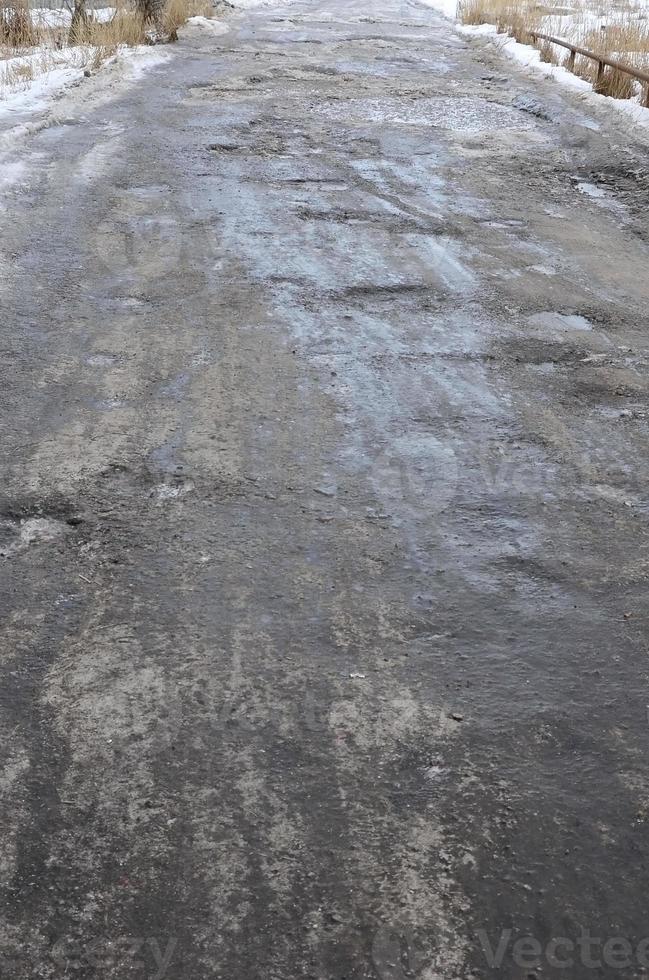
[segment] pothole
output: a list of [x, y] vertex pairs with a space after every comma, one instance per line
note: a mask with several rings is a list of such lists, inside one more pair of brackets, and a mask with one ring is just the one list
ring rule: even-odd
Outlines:
[[24, 520], [15, 521], [6, 519], [0, 522], [0, 557], [9, 558], [21, 553], [33, 546], [49, 543], [60, 538], [70, 531], [70, 524], [52, 518], [42, 517], [31, 517]]
[[579, 181], [576, 185], [576, 189], [581, 193], [589, 197], [596, 199], [602, 199], [606, 198], [607, 194], [606, 190], [592, 183], [584, 181]]
[[85, 363], [90, 366], [95, 367], [108, 367], [113, 365], [118, 362], [119, 359], [118, 355], [107, 353], [98, 352], [85, 358]]
[[614, 186], [609, 187], [603, 186], [601, 181], [594, 182], [587, 180], [583, 180], [576, 176], [572, 177], [576, 190], [581, 194], [593, 200], [598, 206], [617, 213], [624, 213], [625, 209], [625, 205], [620, 201], [616, 199], [618, 193], [621, 189]]
[[97, 411], [104, 412], [112, 411], [124, 407], [125, 403], [123, 400], [117, 398], [109, 399], [90, 398], [85, 401], [86, 406], [90, 409]]
[[557, 312], [545, 311], [533, 315], [529, 317], [529, 323], [534, 326], [548, 329], [551, 332], [582, 331], [592, 331], [592, 323], [585, 317], [578, 314], [565, 314]]
[[182, 498], [194, 490], [196, 484], [191, 480], [188, 479], [175, 484], [162, 483], [153, 487], [150, 495], [160, 504], [170, 500], [174, 500]]
[[547, 107], [543, 105], [537, 100], [527, 95], [520, 95], [515, 97], [511, 106], [521, 112], [523, 112], [545, 121], [552, 121], [553, 117], [548, 111]]

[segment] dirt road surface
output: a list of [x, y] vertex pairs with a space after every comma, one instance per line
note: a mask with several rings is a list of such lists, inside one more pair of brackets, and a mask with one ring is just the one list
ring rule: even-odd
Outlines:
[[162, 63], [125, 88], [110, 68], [69, 93], [2, 146], [2, 482], [1, 885], [0, 976], [15, 978], [167, 978], [171, 980], [363, 980], [646, 976], [649, 783], [647, 774], [648, 358], [647, 146], [623, 115], [588, 103], [551, 82], [529, 78], [425, 7], [391, 0], [306, 2], [230, 15], [228, 35], [192, 27]]

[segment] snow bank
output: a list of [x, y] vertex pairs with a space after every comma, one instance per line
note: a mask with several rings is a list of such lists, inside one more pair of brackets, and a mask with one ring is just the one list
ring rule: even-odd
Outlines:
[[502, 53], [528, 68], [532, 72], [536, 72], [555, 79], [559, 83], [582, 93], [590, 100], [595, 100], [599, 104], [627, 113], [636, 123], [649, 126], [649, 109], [641, 105], [635, 100], [614, 99], [595, 93], [590, 83], [562, 67], [541, 61], [540, 52], [533, 46], [521, 44], [508, 35], [498, 34], [496, 27], [490, 24], [477, 25], [479, 26], [458, 25], [457, 30], [461, 35], [487, 37]]
[[83, 75], [83, 68], [66, 62], [63, 58], [59, 61], [51, 61], [50, 66], [38, 72], [39, 62], [50, 57], [51, 51], [44, 52], [40, 50], [27, 56], [12, 58], [3, 63], [3, 67], [8, 71], [24, 69], [34, 71], [35, 77], [19, 82], [12, 82], [4, 85], [0, 83], [0, 119], [43, 109], [53, 96], [66, 87], [78, 81]]

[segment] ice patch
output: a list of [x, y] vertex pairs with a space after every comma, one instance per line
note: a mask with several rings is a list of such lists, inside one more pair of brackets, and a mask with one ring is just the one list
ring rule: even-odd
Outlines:
[[332, 103], [320, 102], [313, 109], [330, 119], [343, 122], [357, 120], [365, 122], [390, 123], [405, 125], [430, 126], [465, 132], [498, 131], [504, 128], [526, 129], [531, 127], [531, 122], [521, 118], [521, 114], [512, 108], [482, 99], [459, 96], [415, 99], [407, 103], [400, 98], [338, 100]]
[[550, 276], [554, 276], [557, 274], [557, 270], [554, 267], [542, 265], [529, 265], [529, 271], [535, 272], [541, 275]]
[[464, 264], [457, 255], [458, 247], [457, 243], [451, 240], [440, 237], [428, 237], [413, 235], [406, 235], [404, 240], [417, 250], [418, 256], [429, 268], [433, 269], [443, 284], [449, 289], [456, 291], [468, 291], [474, 284], [474, 275]]

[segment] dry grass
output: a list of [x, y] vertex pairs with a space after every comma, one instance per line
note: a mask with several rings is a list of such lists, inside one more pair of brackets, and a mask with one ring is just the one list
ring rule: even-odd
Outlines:
[[559, 63], [559, 57], [557, 53], [556, 46], [550, 42], [544, 41], [540, 46], [539, 51], [541, 60], [547, 63], [558, 65]]
[[604, 73], [598, 81], [596, 80], [594, 87], [597, 93], [610, 97], [620, 99], [630, 99], [636, 94], [636, 85], [633, 79], [624, 73], [616, 69], [607, 68]]
[[643, 19], [625, 19], [619, 22], [607, 25], [595, 30], [588, 31], [583, 38], [584, 46], [594, 51], [612, 56], [621, 52], [633, 55], [642, 55], [646, 56], [649, 52], [649, 24]]
[[115, 50], [121, 45], [134, 46], [145, 43], [146, 37], [146, 25], [143, 16], [134, 10], [120, 7], [110, 21], [104, 22], [89, 20], [84, 26], [84, 31], [80, 41], [86, 44], [100, 48]]
[[580, 65], [576, 73], [590, 82], [596, 92], [600, 95], [606, 95], [613, 99], [632, 99], [636, 92], [636, 87], [632, 78], [615, 68], [606, 68], [603, 75], [598, 78], [596, 62], [584, 60], [585, 64]]
[[495, 24], [500, 33], [508, 33], [523, 43], [530, 43], [530, 32], [538, 27], [539, 18], [535, 7], [513, 0], [460, 0], [459, 7], [459, 16], [462, 23], [476, 25], [491, 23]]
[[526, 44], [532, 44], [531, 31], [538, 29], [538, 18], [532, 8], [522, 10], [518, 10], [514, 7], [510, 7], [503, 12], [497, 25], [499, 31], [503, 33], [507, 32], [513, 36], [519, 43]]
[[485, 23], [495, 22], [494, 17], [494, 4], [489, 0], [461, 0], [458, 7], [459, 18], [463, 24], [478, 26]]
[[13, 48], [33, 46], [36, 41], [36, 32], [33, 26], [26, 0], [11, 0], [7, 2], [3, 1], [3, 6], [0, 6], [0, 41]]
[[[122, 45], [134, 46], [147, 43], [150, 35], [150, 25], [144, 15], [133, 7], [119, 6], [111, 21], [99, 22], [89, 18], [77, 29], [75, 42], [115, 51]], [[211, 16], [213, 7], [205, 0], [168, 0], [162, 10], [160, 29], [171, 41], [176, 39], [178, 30], [190, 17], [198, 15]]]

